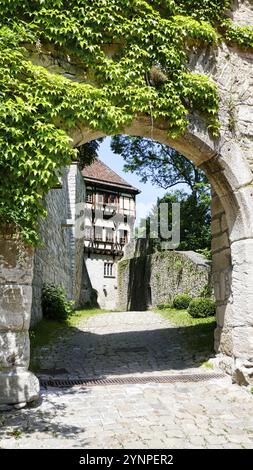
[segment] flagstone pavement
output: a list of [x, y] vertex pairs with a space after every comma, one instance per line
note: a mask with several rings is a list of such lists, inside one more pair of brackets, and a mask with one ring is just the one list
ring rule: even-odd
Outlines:
[[[253, 396], [248, 389], [232, 384], [229, 376], [194, 382], [155, 383], [88, 386], [75, 386], [71, 388], [52, 388], [42, 389], [40, 405], [15, 411], [0, 413], [0, 448], [107, 448], [144, 449], [158, 448], [162, 449], [185, 448], [253, 448]], [[206, 374], [207, 370], [200, 367], [200, 360], [193, 359], [180, 340], [180, 330], [172, 326], [167, 320], [152, 312], [123, 312], [97, 315], [82, 323], [69, 336], [49, 349], [44, 349], [40, 354], [41, 376], [74, 377], [144, 377], [191, 373]]]

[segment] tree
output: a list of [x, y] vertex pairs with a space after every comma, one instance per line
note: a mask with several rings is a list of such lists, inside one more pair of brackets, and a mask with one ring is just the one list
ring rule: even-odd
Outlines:
[[[145, 184], [148, 181], [166, 190], [173, 188], [180, 184], [184, 184], [189, 192], [185, 190], [178, 190], [171, 192], [167, 192], [163, 198], [159, 199], [148, 217], [157, 216], [159, 203], [168, 203], [169, 213], [169, 220], [171, 220], [172, 212], [172, 203], [181, 203], [181, 242], [179, 248], [181, 250], [210, 250], [211, 237], [210, 228], [211, 217], [210, 208], [210, 186], [204, 172], [196, 167], [182, 155], [175, 150], [167, 146], [151, 140], [139, 137], [120, 136], [113, 137], [111, 144], [112, 150], [122, 156], [126, 163], [124, 167], [126, 171], [136, 173]], [[147, 226], [149, 226], [149, 221], [142, 221], [142, 224], [147, 222]]]
[[169, 223], [172, 219], [172, 203], [180, 203], [181, 222], [180, 225], [180, 239], [181, 241], [178, 250], [186, 250], [203, 251], [206, 255], [210, 249], [211, 241], [211, 236], [210, 225], [211, 221], [210, 202], [210, 194], [208, 188], [206, 187], [201, 192], [197, 202], [193, 193], [189, 194], [179, 190], [168, 193], [162, 198], [157, 200], [157, 204], [151, 211], [150, 216], [153, 216], [157, 214], [158, 208], [160, 203], [168, 203]]
[[83, 169], [85, 165], [86, 166], [89, 165], [93, 162], [95, 158], [98, 158], [98, 152], [100, 145], [104, 138], [100, 138], [100, 139], [90, 141], [78, 147], [78, 159], [80, 168]]
[[149, 181], [155, 185], [160, 187], [166, 190], [180, 184], [186, 184], [192, 193], [201, 193], [202, 183], [209, 184], [203, 171], [199, 170], [195, 165], [175, 150], [166, 145], [154, 141], [150, 139], [139, 137], [134, 137], [122, 135], [117, 135], [112, 138], [111, 145], [113, 152], [122, 156], [125, 161], [124, 170], [127, 172], [133, 172], [138, 175], [143, 183]]

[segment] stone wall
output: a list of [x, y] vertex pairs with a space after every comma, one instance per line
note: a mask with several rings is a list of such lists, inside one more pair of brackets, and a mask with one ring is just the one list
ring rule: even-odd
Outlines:
[[199, 296], [205, 287], [210, 285], [210, 266], [205, 257], [194, 252], [161, 251], [149, 255], [126, 259], [126, 257], [118, 263], [118, 307], [123, 310], [134, 310], [138, 311], [157, 306], [157, 305], [170, 302], [177, 293], [184, 293], [188, 292], [194, 297]]
[[83, 306], [82, 295], [82, 286], [85, 274], [85, 268], [83, 260], [84, 242], [84, 235], [82, 223], [86, 196], [86, 190], [83, 178], [78, 168], [77, 164], [73, 163], [70, 168], [68, 174], [69, 211], [70, 213], [70, 225], [72, 225], [70, 232], [71, 267], [72, 285], [72, 297], [75, 301], [75, 305], [77, 308]]
[[0, 241], [0, 408], [2, 403], [9, 405], [28, 402], [38, 398], [39, 392], [39, 382], [33, 374], [27, 371], [30, 359], [29, 330], [31, 312], [32, 292], [31, 286], [33, 273], [33, 249], [25, 247], [19, 240], [0, 236]]
[[33, 292], [31, 325], [33, 325], [42, 318], [41, 300], [41, 294], [43, 283], [51, 283], [57, 285], [61, 285], [65, 288], [68, 298], [75, 300], [77, 306], [79, 306], [80, 293], [81, 289], [82, 267], [83, 238], [75, 238], [75, 231], [76, 203], [84, 201], [85, 193], [85, 188], [82, 177], [75, 162], [71, 167], [65, 170], [62, 179], [62, 187], [58, 189], [54, 189], [50, 191], [46, 198], [46, 205], [48, 213], [47, 218], [42, 220], [40, 226], [40, 233], [43, 243], [42, 247], [36, 249], [34, 259]]

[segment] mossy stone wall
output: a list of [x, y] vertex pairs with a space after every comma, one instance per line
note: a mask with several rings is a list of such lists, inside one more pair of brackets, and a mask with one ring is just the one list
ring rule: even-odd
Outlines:
[[202, 291], [211, 283], [211, 270], [209, 262], [201, 255], [191, 252], [162, 251], [144, 256], [134, 257], [128, 259], [124, 259], [118, 263], [118, 307], [123, 310], [134, 310], [139, 311], [161, 304], [172, 301], [175, 295], [179, 293], [187, 292], [194, 297], [201, 295]]

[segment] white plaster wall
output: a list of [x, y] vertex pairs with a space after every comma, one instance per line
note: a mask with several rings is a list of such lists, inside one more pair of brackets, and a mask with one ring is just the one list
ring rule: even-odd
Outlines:
[[[98, 294], [98, 303], [101, 308], [112, 310], [116, 308], [117, 298], [117, 258], [113, 259], [113, 257], [100, 255], [98, 254], [93, 254], [90, 258], [85, 255], [85, 260], [86, 266], [93, 290], [94, 288]], [[114, 278], [104, 278], [104, 262], [114, 263]]]

